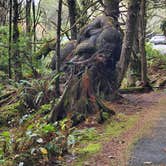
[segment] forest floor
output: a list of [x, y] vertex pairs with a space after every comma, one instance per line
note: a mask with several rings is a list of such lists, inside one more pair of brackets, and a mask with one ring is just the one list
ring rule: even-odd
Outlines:
[[[122, 93], [131, 92], [127, 94], [122, 94], [122, 98], [113, 102], [105, 102], [105, 104], [115, 112], [115, 116], [111, 116], [107, 113], [103, 114], [105, 122], [101, 124], [97, 121], [98, 115], [94, 114], [87, 117], [85, 121], [74, 127], [70, 127], [70, 119], [66, 118], [53, 124], [48, 124], [47, 121], [52, 106], [51, 102], [45, 102], [38, 105], [39, 98], [44, 100], [47, 95], [49, 84], [50, 80], [32, 80], [32, 82], [23, 82], [28, 84], [24, 85], [21, 83], [15, 83], [8, 81], [2, 79], [0, 86], [0, 165], [4, 166], [23, 165], [27, 166], [31, 165], [36, 166], [50, 166], [54, 165], [67, 166], [135, 166], [148, 165], [163, 166], [160, 164], [166, 164], [166, 136], [165, 132], [166, 124], [166, 61], [165, 57], [152, 59], [150, 62], [149, 72], [148, 72], [150, 83], [155, 90], [148, 93], [139, 92], [141, 87], [123, 89]], [[27, 108], [28, 96], [34, 99], [33, 104], [38, 108], [28, 107]], [[26, 88], [30, 86], [31, 91], [26, 92]], [[41, 92], [46, 93], [46, 95], [40, 96]], [[156, 88], [163, 88], [163, 90], [157, 90]], [[36, 92], [33, 94], [30, 92]]]
[[[102, 130], [101, 134], [109, 138], [105, 139], [101, 138], [99, 142], [101, 143], [101, 149], [95, 153], [85, 157], [81, 156], [76, 159], [77, 161], [71, 164], [69, 159], [67, 165], [75, 165], [98, 166], [138, 166], [145, 165], [160, 164], [157, 166], [164, 166], [162, 164], [166, 164], [166, 135], [165, 131], [166, 125], [166, 93], [163, 91], [158, 91], [154, 92], [139, 94], [131, 94], [123, 95], [123, 99], [113, 104], [114, 109], [117, 110], [117, 115], [121, 112], [125, 113], [128, 117], [128, 118], [135, 115], [136, 117], [134, 123], [130, 123], [130, 125], [126, 127], [126, 121], [121, 127], [125, 129], [115, 135], [111, 133], [107, 136], [100, 127], [96, 127], [97, 130]], [[116, 132], [118, 132], [118, 127]]]

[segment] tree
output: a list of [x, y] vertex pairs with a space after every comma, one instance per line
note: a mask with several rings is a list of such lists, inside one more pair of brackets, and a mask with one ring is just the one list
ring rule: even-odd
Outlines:
[[26, 32], [28, 37], [30, 37], [31, 29], [31, 6], [32, 0], [26, 0]]
[[[61, 22], [62, 16], [61, 18], [62, 12], [62, 0], [59, 0], [58, 7], [58, 13], [57, 28], [57, 34], [56, 38], [57, 36], [56, 47], [56, 58], [57, 56], [56, 63], [56, 73], [59, 74], [60, 72], [60, 48], [61, 40], [60, 42], [61, 38]], [[56, 93], [59, 97], [60, 96], [60, 92], [59, 81], [59, 76], [56, 81]]]
[[77, 13], [76, 10], [76, 1], [74, 0], [68, 0], [67, 3], [68, 1], [68, 6], [69, 14], [70, 22], [71, 34], [71, 38], [72, 40], [76, 40], [77, 38], [77, 33], [76, 18]]
[[[124, 76], [129, 64], [135, 32], [137, 19], [138, 17], [140, 5], [140, 1], [130, 0], [125, 35], [122, 50], [120, 60], [116, 67], [116, 64], [119, 59], [121, 43], [121, 36], [119, 31], [116, 26], [112, 24], [110, 16], [99, 17], [95, 21], [90, 24], [86, 26], [80, 34], [80, 37], [77, 42], [78, 43], [75, 50], [77, 56], [72, 59], [71, 63], [75, 64], [74, 71], [70, 77], [67, 85], [58, 104], [54, 106], [50, 118], [51, 122], [61, 119], [66, 116], [69, 116], [73, 122], [73, 125], [75, 125], [86, 118], [88, 115], [94, 113], [98, 115], [98, 121], [102, 122], [104, 119], [103, 113], [104, 115], [106, 113], [110, 115], [115, 114], [109, 104], [106, 104], [105, 100], [110, 100], [114, 98], [117, 94], [118, 89]], [[97, 28], [97, 31], [94, 29]], [[95, 43], [93, 46], [93, 42]], [[95, 47], [97, 44], [97, 48]]]
[[32, 1], [32, 5], [33, 19], [33, 35], [34, 49], [34, 54], [36, 51], [36, 13], [35, 4], [35, 0]]
[[32, 44], [31, 46], [32, 40], [32, 34], [31, 29], [32, 25], [31, 18], [31, 12], [32, 0], [26, 0], [26, 31], [27, 43], [27, 47], [26, 56], [28, 60], [29, 65], [32, 69], [33, 72], [32, 56]]
[[140, 0], [136, 1], [134, 0], [130, 0], [128, 9], [126, 25], [126, 30], [123, 42], [123, 44], [120, 59], [117, 65], [118, 81], [118, 87], [120, 87], [122, 81], [128, 68], [129, 63], [130, 61], [130, 57], [132, 50], [133, 43], [134, 37], [136, 30], [137, 21], [139, 13], [140, 7]]
[[13, 0], [13, 45], [14, 43], [13, 52], [13, 56], [14, 66], [15, 80], [18, 81], [22, 78], [22, 67], [20, 58], [19, 43], [19, 30], [18, 26], [19, 20], [19, 5], [18, 0]]
[[12, 49], [12, 10], [13, 6], [11, 5], [13, 5], [13, 1], [11, 0], [10, 0], [9, 7], [9, 41], [8, 56], [8, 73], [10, 80], [12, 77], [11, 64], [12, 52], [10, 51], [12, 51], [11, 47]]
[[0, 20], [0, 25], [5, 25], [6, 23], [7, 18], [8, 10], [9, 1], [7, 0], [1, 0], [0, 3], [0, 17], [1, 15]]
[[143, 84], [144, 87], [148, 86], [147, 70], [147, 64], [146, 55], [145, 46], [146, 30], [146, 0], [141, 0], [140, 16], [139, 21], [140, 21], [139, 24], [140, 29], [139, 30], [139, 43], [141, 58], [141, 80]]

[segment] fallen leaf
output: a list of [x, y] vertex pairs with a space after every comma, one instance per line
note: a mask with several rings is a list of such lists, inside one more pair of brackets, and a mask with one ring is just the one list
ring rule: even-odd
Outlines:
[[40, 150], [43, 155], [47, 155], [48, 153], [47, 149], [41, 147]]

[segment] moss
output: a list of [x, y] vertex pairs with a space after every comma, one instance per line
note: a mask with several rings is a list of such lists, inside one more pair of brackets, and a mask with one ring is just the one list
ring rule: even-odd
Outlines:
[[0, 124], [6, 126], [4, 125], [8, 125], [9, 121], [13, 120], [13, 118], [14, 116], [16, 120], [17, 118], [15, 117], [19, 117], [20, 113], [20, 102], [15, 102], [17, 103], [11, 103], [13, 104], [6, 105], [2, 107], [1, 106], [0, 113], [1, 113], [0, 116]]
[[51, 104], [45, 104], [43, 105], [42, 105], [37, 113], [37, 114], [41, 114], [45, 115], [49, 113], [51, 109]]
[[73, 164], [73, 166], [75, 165], [79, 166], [83, 166], [86, 161], [90, 156], [94, 155], [99, 152], [100, 152], [101, 148], [102, 148], [102, 144], [100, 143], [89, 143], [86, 147], [82, 148], [77, 151], [79, 155], [79, 157], [77, 161]]
[[89, 144], [85, 147], [79, 150], [79, 153], [86, 153], [93, 154], [99, 152], [101, 148], [101, 144], [99, 143], [91, 143]]
[[123, 114], [119, 114], [115, 119], [108, 122], [107, 123], [105, 126], [105, 130], [103, 135], [105, 139], [110, 137], [107, 136], [111, 136], [113, 139], [113, 137], [117, 137], [121, 134], [128, 129], [133, 126], [136, 121], [138, 117], [137, 115], [129, 116], [127, 116]]
[[54, 49], [56, 45], [56, 40], [54, 39], [50, 41], [47, 41], [40, 49], [36, 54], [35, 57], [36, 55], [36, 59], [41, 59], [43, 55], [45, 57], [46, 57], [48, 53]]
[[[134, 125], [138, 118], [138, 115], [132, 115], [130, 116], [120, 113], [107, 121], [102, 128], [102, 131], [94, 130], [96, 132], [92, 132], [90, 137], [91, 138], [86, 140], [85, 137], [79, 142], [79, 146], [76, 147], [75, 150], [79, 156], [79, 158], [75, 161], [73, 165], [84, 165], [85, 160], [86, 161], [92, 156], [99, 152], [102, 148], [102, 146], [103, 142], [110, 141], [111, 138], [117, 137], [124, 132], [129, 129]], [[84, 135], [86, 134], [85, 132]]]
[[102, 116], [101, 114], [103, 120], [105, 121], [109, 119], [110, 116], [109, 113], [105, 112], [102, 112]]
[[20, 102], [15, 102], [17, 103], [8, 104], [10, 105], [5, 105], [5, 106], [0, 109], [6, 111], [10, 111], [14, 112], [18, 111], [19, 105], [20, 107]]

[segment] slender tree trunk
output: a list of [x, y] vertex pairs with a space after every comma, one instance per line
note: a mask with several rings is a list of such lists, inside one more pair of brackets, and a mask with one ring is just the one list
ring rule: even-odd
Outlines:
[[[32, 36], [34, 33], [34, 38], [35, 39], [33, 40], [36, 40], [36, 36], [34, 32], [35, 30], [35, 26], [36, 26], [34, 22], [33, 25], [34, 23], [33, 29], [32, 31], [32, 26], [31, 11], [31, 7], [33, 7], [32, 10], [33, 8], [33, 20], [35, 23], [35, 17], [34, 19], [35, 15], [34, 16], [35, 12], [35, 6], [34, 6], [35, 4], [34, 0], [33, 1], [31, 0], [26, 0], [26, 34], [28, 39], [27, 44], [27, 53], [28, 57], [29, 65], [33, 73], [34, 77], [37, 77], [38, 76], [38, 72], [36, 70], [33, 65], [32, 48]], [[35, 42], [36, 41], [34, 41], [34, 46], [35, 44]], [[35, 46], [33, 47], [35, 48]]]
[[130, 58], [132, 50], [133, 42], [136, 30], [137, 21], [140, 9], [140, 4], [141, 0], [136, 0], [138, 1], [132, 0], [130, 0], [129, 5], [127, 17], [126, 30], [124, 38], [123, 43], [121, 54], [121, 56], [119, 61], [117, 65], [118, 79], [119, 84], [117, 85], [120, 87], [122, 81], [128, 68], [129, 62], [130, 62]]
[[30, 37], [31, 29], [31, 0], [26, 0], [26, 32], [28, 37]]
[[8, 73], [10, 80], [12, 78], [11, 65], [11, 60], [12, 54], [11, 50], [12, 40], [12, 11], [13, 5], [12, 7], [13, 3], [12, 0], [10, 0], [9, 9], [10, 7], [9, 12], [9, 42], [8, 57]]
[[22, 69], [20, 57], [19, 46], [19, 30], [18, 26], [19, 14], [19, 7], [18, 0], [13, 0], [13, 42], [14, 46], [13, 51], [14, 69], [15, 75], [15, 80], [18, 81], [22, 78]]
[[[60, 49], [61, 39], [60, 41], [61, 33], [61, 21], [62, 17], [61, 19], [62, 9], [62, 0], [59, 0], [58, 9], [58, 13], [57, 28], [57, 35], [56, 50], [56, 58], [57, 56], [56, 65], [56, 70], [57, 74], [60, 73]], [[56, 81], [56, 92], [58, 96], [60, 95], [60, 91], [59, 80], [59, 76]]]
[[32, 1], [32, 5], [33, 19], [33, 39], [34, 45], [34, 49], [33, 50], [35, 54], [36, 52], [36, 11], [35, 4], [35, 0]]
[[76, 21], [76, 14], [77, 16], [76, 8], [76, 4], [75, 0], [68, 0], [67, 3], [68, 1], [68, 6], [69, 14], [70, 22], [71, 34], [71, 38], [72, 40], [76, 40], [77, 38], [77, 27], [75, 23]]
[[30, 0], [26, 0], [26, 35], [28, 40], [27, 41], [27, 52], [28, 58], [30, 65], [31, 67], [32, 65], [32, 47], [31, 43], [32, 41], [31, 26], [31, 5], [32, 1]]
[[141, 80], [143, 84], [143, 86], [147, 86], [148, 85], [147, 70], [147, 61], [146, 56], [145, 45], [146, 29], [146, 0], [141, 0], [140, 16], [140, 26], [139, 35], [140, 33], [139, 40], [139, 44], [141, 56]]

